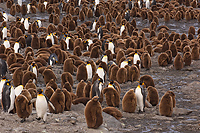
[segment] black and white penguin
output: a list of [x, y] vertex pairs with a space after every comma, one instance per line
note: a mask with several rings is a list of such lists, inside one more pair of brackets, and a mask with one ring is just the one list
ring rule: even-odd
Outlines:
[[94, 83], [91, 89], [91, 98], [94, 98], [92, 97], [97, 96], [101, 99], [102, 97], [101, 92], [102, 94], [103, 86], [103, 79], [99, 78], [94, 82]]
[[19, 4], [21, 8], [22, 5], [22, 0], [18, 0], [18, 4]]
[[4, 112], [8, 112], [8, 113], [14, 109], [15, 94], [15, 92], [14, 88], [11, 84], [10, 82], [11, 82], [10, 80], [6, 80], [6, 81], [3, 87], [2, 96], [2, 104], [1, 102]]
[[53, 33], [49, 33], [46, 38], [46, 40], [49, 39], [51, 40], [53, 46], [54, 43], [54, 40]]
[[36, 23], [37, 23], [37, 27], [40, 28], [42, 27], [42, 23], [41, 20], [37, 20]]
[[2, 93], [4, 85], [7, 79], [6, 76], [3, 76], [0, 82], [0, 102], [2, 98]]
[[88, 78], [88, 80], [92, 79], [92, 74], [93, 76], [91, 63], [90, 61], [87, 61], [86, 67]]
[[58, 6], [58, 7], [60, 11], [61, 13], [63, 9], [63, 2], [61, 0]]
[[126, 59], [128, 60], [124, 60], [122, 63], [121, 61], [120, 68], [125, 68], [126, 64], [127, 65], [131, 66], [132, 62], [131, 64], [132, 61], [130, 59]]
[[15, 42], [14, 47], [14, 49], [15, 53], [19, 53], [20, 47], [21, 49], [21, 44], [19, 42]]
[[148, 0], [146, 0], [146, 4], [145, 2], [146, 6], [146, 8], [149, 9], [150, 7], [150, 1]]
[[137, 101], [137, 106], [139, 109], [139, 113], [142, 112], [146, 111], [144, 110], [145, 106], [145, 102], [146, 98], [144, 84], [142, 81], [139, 81], [139, 84], [135, 90], [135, 93]]
[[102, 54], [101, 61], [106, 63], [107, 66], [108, 62], [108, 57], [105, 53], [103, 56]]
[[8, 20], [8, 16], [3, 10], [3, 20], [7, 22]]
[[33, 72], [36, 76], [37, 77], [38, 76], [38, 72], [37, 67], [35, 62], [32, 62], [29, 68], [29, 71]]
[[97, 20], [95, 19], [91, 25], [90, 27], [90, 31], [93, 32], [95, 31], [95, 27], [96, 27]]
[[56, 54], [54, 53], [52, 53], [49, 57], [48, 61], [48, 65], [52, 66], [57, 63], [58, 63], [58, 58]]
[[121, 37], [122, 33], [125, 29], [125, 25], [122, 24], [120, 28], [120, 35]]
[[108, 69], [114, 64], [115, 65], [117, 64], [113, 61], [109, 61], [107, 65]]
[[10, 44], [9, 40], [6, 39], [6, 41], [5, 39], [3, 44], [5, 47], [5, 49], [10, 48]]
[[[136, 50], [133, 58], [133, 64], [137, 64], [138, 61], [141, 62], [139, 54], [138, 54]], [[140, 62], [140, 64], [141, 64], [141, 63]], [[140, 65], [139, 64], [139, 66], [140, 66]]]
[[70, 41], [71, 37], [70, 38], [69, 34], [67, 34], [66, 37], [65, 41], [67, 45], [67, 50], [69, 50]]
[[45, 5], [45, 9], [47, 9], [47, 4], [49, 3], [45, 0], [43, 3]]
[[153, 0], [151, 4], [151, 6], [156, 5], [156, 0]]
[[7, 37], [7, 27], [3, 27], [2, 30], [2, 39], [8, 38]]
[[78, 6], [79, 8], [81, 4], [81, 0], [78, 0]]
[[48, 103], [53, 109], [54, 111], [55, 109], [55, 107], [53, 105], [44, 93], [42, 89], [38, 89], [40, 90], [37, 90], [37, 97], [36, 99], [32, 99], [31, 102], [32, 103], [36, 101], [36, 106], [37, 118], [35, 119], [40, 120], [42, 118], [44, 122], [45, 123], [47, 119], [47, 115]]
[[86, 39], [88, 40], [84, 41], [84, 45], [86, 45], [86, 48], [88, 52], [90, 45], [94, 42], [90, 39]]
[[103, 80], [103, 84], [105, 81], [105, 71], [102, 66], [99, 66], [97, 69], [96, 73], [97, 73], [99, 77]]
[[108, 50], [110, 50], [112, 54], [115, 54], [115, 46], [113, 42], [111, 40], [108, 44]]
[[140, 10], [143, 6], [143, 1], [142, 0], [138, 0], [138, 3]]
[[103, 36], [103, 31], [101, 26], [97, 29], [98, 39], [100, 40]]
[[32, 39], [32, 35], [28, 34], [25, 34], [27, 35], [23, 35], [25, 36], [26, 46], [29, 47], [31, 46]]
[[24, 88], [24, 86], [23, 85], [18, 85], [20, 86], [15, 87], [15, 95], [17, 98], [18, 94], [19, 96], [21, 92]]
[[6, 75], [7, 71], [7, 65], [6, 61], [0, 58], [0, 76], [2, 77]]
[[29, 17], [25, 19], [24, 22], [24, 27], [26, 31], [28, 31], [30, 23], [29, 24], [30, 18], [31, 17]]
[[126, 10], [125, 14], [125, 18], [128, 22], [130, 18], [130, 11], [128, 10]]
[[133, 8], [134, 4], [132, 0], [129, 0], [128, 5], [129, 10], [131, 10]]
[[28, 14], [32, 11], [30, 10], [31, 8], [31, 3], [27, 4], [27, 14]]

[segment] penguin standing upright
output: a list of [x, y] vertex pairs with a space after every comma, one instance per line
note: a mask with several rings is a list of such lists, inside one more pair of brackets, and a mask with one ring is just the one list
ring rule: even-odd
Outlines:
[[126, 10], [125, 14], [125, 18], [128, 22], [130, 18], [130, 11], [128, 10]]
[[32, 35], [28, 34], [25, 34], [27, 35], [23, 35], [25, 36], [26, 46], [29, 47], [31, 46], [32, 39]]
[[54, 38], [52, 33], [49, 33], [49, 35], [47, 35], [46, 40], [49, 39], [51, 40], [53, 46], [54, 42]]
[[5, 49], [10, 48], [10, 43], [7, 39], [3, 41], [5, 42], [3, 44], [5, 47]]
[[45, 5], [45, 9], [47, 9], [47, 4], [49, 3], [45, 0], [43, 3]]
[[27, 5], [27, 14], [31, 13], [30, 12], [31, 7], [31, 3], [30, 3], [28, 4]]
[[95, 31], [95, 27], [96, 27], [97, 20], [95, 19], [91, 25], [90, 30], [91, 32]]
[[37, 64], [35, 62], [32, 62], [28, 69], [28, 70], [32, 72], [36, 75], [36, 79], [38, 75], [38, 71]]
[[7, 37], [7, 27], [3, 27], [2, 32], [2, 39], [8, 38]]
[[150, 7], [150, 1], [148, 0], [146, 0], [146, 8], [149, 9]]
[[87, 61], [86, 68], [87, 70], [88, 80], [92, 79], [92, 75], [93, 75], [92, 71], [92, 67], [90, 61]]
[[103, 100], [103, 92], [102, 94], [103, 86], [103, 80], [100, 78], [98, 78], [94, 83], [91, 88], [90, 94], [90, 98], [94, 98], [92, 97], [97, 96], [100, 98], [100, 102], [104, 101]]
[[103, 36], [103, 31], [101, 26], [97, 29], [98, 39], [100, 40]]
[[[141, 62], [139, 54], [138, 54], [136, 50], [133, 58], [133, 64], [137, 64], [138, 61]], [[139, 64], [139, 66], [140, 66], [140, 65]]]
[[145, 101], [146, 97], [145, 94], [144, 83], [141, 81], [139, 81], [139, 84], [135, 90], [135, 93], [137, 101], [137, 105], [139, 109], [139, 113], [142, 112], [146, 111], [144, 110], [145, 106]]
[[103, 80], [103, 84], [105, 81], [105, 71], [102, 66], [99, 66], [97, 69], [96, 73], [97, 73], [99, 77]]
[[108, 44], [108, 50], [110, 50], [112, 54], [115, 54], [115, 46], [113, 42], [111, 40]]
[[3, 19], [6, 23], [8, 20], [8, 16], [3, 10]]
[[101, 60], [101, 61], [106, 63], [107, 66], [108, 62], [108, 57], [105, 53], [105, 55], [102, 55]]
[[7, 70], [7, 66], [6, 61], [0, 58], [0, 75], [1, 77], [6, 75]]
[[78, 0], [78, 5], [80, 8], [81, 2], [81, 0]]
[[14, 49], [15, 53], [19, 53], [19, 50], [21, 46], [19, 42], [15, 42], [14, 47]]
[[125, 29], [125, 25], [121, 25], [120, 30], [120, 35], [121, 37], [122, 33]]
[[15, 92], [14, 87], [9, 83], [12, 81], [6, 80], [6, 81], [3, 87], [2, 96], [2, 104], [1, 102], [4, 112], [8, 112], [8, 113], [14, 109], [15, 94]]
[[86, 49], [88, 52], [90, 45], [94, 42], [90, 39], [86, 39], [88, 40], [84, 41], [84, 44], [86, 45]]
[[143, 6], [143, 1], [142, 0], [138, 0], [138, 3], [140, 10]]
[[71, 37], [67, 34], [67, 36], [65, 40], [65, 41], [67, 45], [67, 50], [69, 50], [70, 42]]
[[15, 94], [17, 98], [18, 94], [19, 96], [24, 87], [23, 85], [20, 85], [15, 88]]
[[131, 60], [129, 59], [128, 60], [124, 60], [122, 63], [121, 61], [120, 68], [125, 68], [126, 65], [131, 65]]
[[151, 6], [156, 5], [156, 0], [153, 0], [151, 4]]
[[36, 99], [32, 99], [31, 102], [32, 104], [35, 100], [36, 102], [36, 106], [37, 118], [35, 119], [40, 120], [42, 118], [44, 122], [45, 123], [47, 119], [47, 114], [48, 102], [49, 104], [52, 108], [54, 111], [55, 109], [55, 107], [53, 105], [43, 92], [43, 91], [44, 90], [40, 89], [38, 90], [37, 91], [37, 97]]
[[29, 23], [30, 17], [29, 17], [25, 19], [24, 22], [24, 27], [27, 32], [29, 28]]
[[22, 5], [22, 0], [18, 0], [18, 3], [21, 7]]
[[3, 76], [0, 82], [0, 101], [2, 98], [2, 93], [4, 85], [7, 79], [6, 80], [6, 76]]
[[42, 23], [41, 20], [38, 20], [36, 21], [38, 28], [42, 27]]
[[49, 57], [48, 61], [48, 65], [52, 66], [57, 63], [58, 63], [58, 58], [56, 54], [54, 53], [52, 53]]

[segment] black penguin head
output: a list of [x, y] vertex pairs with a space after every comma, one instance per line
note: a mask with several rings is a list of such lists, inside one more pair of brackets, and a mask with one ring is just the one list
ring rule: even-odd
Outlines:
[[88, 61], [85, 63], [89, 64], [92, 62]]
[[138, 85], [142, 85], [143, 87], [144, 83], [144, 82], [140, 80], [141, 81], [136, 81], [140, 84]]
[[99, 83], [103, 83], [103, 80], [104, 79], [100, 78], [98, 79]]
[[35, 62], [33, 62], [30, 64], [34, 67], [35, 66]]
[[11, 84], [11, 80], [7, 79], [9, 80], [6, 80], [5, 85], [10, 86]]
[[111, 85], [115, 83], [114, 82], [112, 79], [110, 82]]
[[42, 94], [43, 93], [43, 89], [38, 89], [37, 92], [38, 94]]
[[3, 76], [2, 79], [5, 80], [7, 79], [6, 76]]
[[94, 22], [97, 22], [97, 19], [95, 19]]
[[128, 59], [128, 65], [131, 65], [132, 64], [132, 60], [130, 59]]

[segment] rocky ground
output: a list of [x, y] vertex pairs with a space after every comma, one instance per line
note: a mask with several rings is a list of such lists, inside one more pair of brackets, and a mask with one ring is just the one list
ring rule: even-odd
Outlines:
[[[159, 100], [167, 90], [171, 90], [175, 93], [176, 97], [176, 106], [174, 109], [172, 117], [159, 116], [158, 107], [147, 108], [143, 114], [138, 114], [137, 111], [134, 113], [126, 113], [122, 111], [122, 106], [120, 101], [120, 106], [118, 109], [122, 112], [123, 118], [118, 121], [113, 117], [107, 114], [103, 113], [103, 124], [97, 129], [88, 129], [86, 123], [84, 113], [84, 105], [80, 104], [76, 105], [72, 105], [71, 111], [66, 111], [61, 114], [48, 114], [47, 119], [47, 123], [44, 124], [42, 121], [36, 121], [36, 114], [35, 109], [26, 122], [20, 124], [20, 118], [15, 114], [10, 114], [4, 113], [0, 108], [0, 126], [1, 124], [0, 132], [92, 132], [90, 133], [97, 132], [200, 132], [200, 91], [199, 87], [200, 83], [200, 60], [192, 61], [191, 66], [185, 67], [181, 70], [178, 71], [174, 69], [173, 64], [170, 64], [166, 67], [159, 67], [157, 60], [159, 53], [155, 53], [155, 55], [151, 57], [152, 62], [152, 66], [150, 70], [141, 69], [141, 76], [148, 74], [152, 76], [154, 80], [156, 87], [159, 93]], [[165, 23], [161, 18], [160, 25], [167, 25], [171, 29], [167, 32], [175, 31], [181, 33], [187, 33], [189, 26], [194, 25], [198, 30], [198, 24], [192, 20], [187, 23], [183, 20], [177, 22], [173, 20], [170, 20], [170, 23]], [[120, 96], [120, 100], [122, 100], [123, 96], [129, 89], [136, 88], [137, 84], [136, 82], [128, 82], [124, 84], [120, 84], [122, 91]], [[63, 71], [63, 65], [56, 65], [53, 69], [58, 79], [57, 83], [60, 88], [60, 77]], [[34, 15], [30, 15], [32, 20], [44, 18], [47, 21], [43, 23], [46, 27], [48, 24], [48, 18], [46, 13], [42, 14], [38, 14]], [[149, 27], [149, 23], [145, 19], [143, 22], [140, 18], [136, 18], [137, 23], [137, 27], [139, 30], [145, 27]], [[38, 80], [37, 87], [44, 87], [44, 82], [41, 74], [40, 73]], [[74, 81], [73, 91], [75, 94], [75, 90], [78, 83], [75, 79], [75, 75], [73, 75]], [[107, 107], [105, 99], [102, 104], [102, 108]], [[3, 7], [3, 3], [0, 8], [5, 11], [9, 11]], [[82, 60], [88, 60], [88, 57], [81, 57]], [[14, 20], [14, 18], [10, 16], [10, 20]], [[11, 77], [12, 76], [9, 72], [7, 75]], [[21, 54], [24, 50], [22, 49]], [[148, 34], [145, 35], [148, 37]]]

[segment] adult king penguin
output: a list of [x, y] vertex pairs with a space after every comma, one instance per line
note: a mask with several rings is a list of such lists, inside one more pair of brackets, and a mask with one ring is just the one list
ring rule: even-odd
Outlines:
[[3, 87], [2, 98], [2, 102], [1, 102], [4, 112], [8, 112], [8, 113], [14, 109], [15, 94], [15, 92], [14, 87], [9, 83], [12, 81], [7, 80], [6, 81]]
[[6, 80], [6, 76], [3, 76], [0, 82], [0, 101], [2, 98], [2, 93], [4, 85], [7, 79]]
[[92, 67], [90, 61], [87, 61], [86, 68], [87, 70], [88, 80], [92, 79]]
[[2, 34], [2, 39], [8, 38], [7, 37], [7, 27], [3, 27], [2, 32], [3, 36]]
[[139, 113], [142, 112], [146, 111], [144, 110], [145, 106], [145, 101], [146, 97], [145, 93], [144, 82], [140, 81], [139, 80], [139, 84], [135, 90], [135, 93], [137, 101], [137, 105], [139, 109]]
[[99, 77], [103, 80], [103, 84], [105, 81], [105, 71], [102, 66], [99, 66], [97, 69], [96, 73], [97, 73]]
[[54, 53], [52, 53], [49, 57], [48, 61], [48, 65], [52, 66], [57, 63], [58, 63], [58, 58], [56, 54]]
[[29, 27], [29, 23], [30, 17], [29, 17], [25, 19], [24, 22], [24, 26], [26, 31], [28, 31]]
[[97, 21], [96, 18], [91, 25], [90, 30], [92, 32], [96, 31], [95, 30], [96, 25]]

